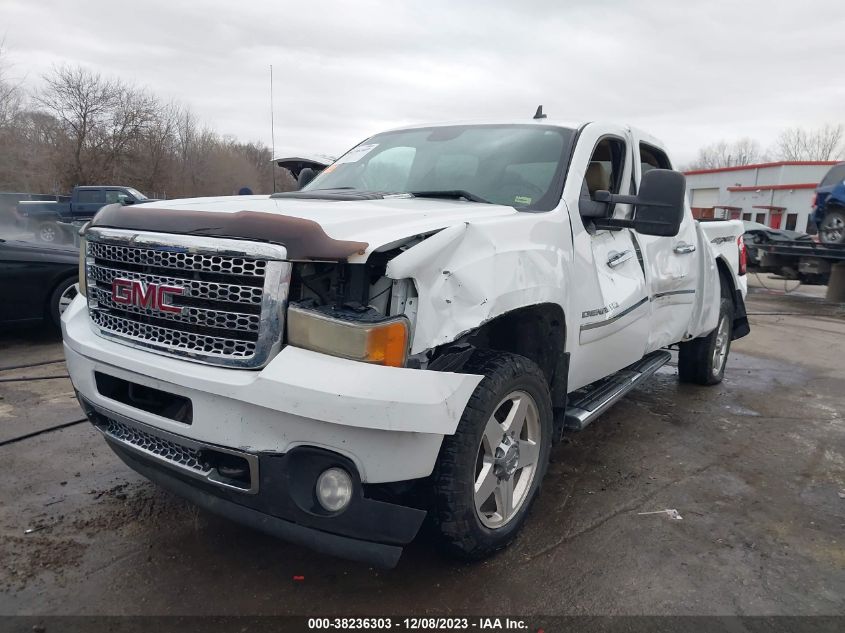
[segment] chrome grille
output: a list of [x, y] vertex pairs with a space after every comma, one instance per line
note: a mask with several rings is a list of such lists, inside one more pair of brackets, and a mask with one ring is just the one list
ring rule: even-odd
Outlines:
[[124, 317], [117, 317], [100, 310], [93, 310], [91, 314], [92, 321], [103, 331], [110, 332], [134, 339], [146, 341], [150, 344], [168, 348], [174, 353], [183, 350], [197, 352], [207, 355], [218, 355], [243, 358], [252, 356], [255, 352], [255, 342], [239, 341], [227, 338], [197, 335], [193, 333], [139, 323]]
[[[208, 444], [147, 425], [96, 405], [81, 396], [80, 401], [87, 415], [96, 428], [113, 443], [139, 453], [190, 476], [216, 486], [248, 494], [256, 494], [259, 489], [259, 463], [257, 455], [236, 450]], [[219, 472], [220, 459], [230, 455], [245, 462], [249, 470], [248, 480], [228, 478]]]
[[104, 417], [105, 423], [102, 428], [103, 432], [116, 439], [152, 454], [164, 460], [203, 474], [208, 474], [212, 470], [204, 464], [199, 450], [189, 448], [172, 441], [162, 438], [129, 426], [111, 418]]
[[110, 287], [111, 282], [118, 277], [141, 280], [147, 283], [164, 283], [172, 285], [177, 284], [187, 288], [188, 292], [195, 296], [203, 296], [210, 300], [238, 303], [261, 304], [263, 289], [259, 287], [192, 280], [158, 275], [150, 275], [114, 269], [98, 265], [88, 272], [89, 278], [106, 284]]
[[89, 252], [95, 258], [123, 263], [128, 263], [168, 268], [185, 269], [214, 273], [222, 273], [260, 277], [264, 277], [266, 261], [237, 257], [226, 257], [218, 255], [206, 255], [173, 250], [169, 248], [146, 248], [119, 246], [101, 243], [92, 243]]
[[[208, 363], [248, 368], [264, 366], [280, 347], [291, 267], [284, 259], [286, 252], [283, 247], [244, 241], [94, 228], [86, 232], [86, 275], [89, 312], [93, 328], [101, 335], [166, 354]], [[127, 300], [126, 295], [113, 296], [112, 284], [117, 278], [129, 284], [130, 296], [137, 299], [135, 292], [155, 295], [155, 288], [165, 285], [179, 290], [168, 295], [168, 310], [145, 300]]]
[[[250, 332], [258, 332], [260, 324], [260, 316], [256, 314], [245, 314], [234, 312], [186, 307], [181, 314], [168, 314], [165, 318], [186, 323], [193, 323], [215, 328], [232, 329]], [[115, 304], [112, 300], [111, 292], [97, 287], [91, 289], [92, 299], [96, 301], [99, 307], [112, 310], [122, 310], [136, 314], [151, 316], [158, 316], [152, 309], [133, 306], [124, 306]]]

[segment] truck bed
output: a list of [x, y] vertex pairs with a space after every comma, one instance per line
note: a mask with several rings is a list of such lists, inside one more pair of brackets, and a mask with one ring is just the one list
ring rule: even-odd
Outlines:
[[721, 256], [729, 265], [734, 276], [739, 275], [739, 256], [738, 239], [745, 233], [745, 228], [741, 220], [719, 220], [698, 223], [717, 256]]

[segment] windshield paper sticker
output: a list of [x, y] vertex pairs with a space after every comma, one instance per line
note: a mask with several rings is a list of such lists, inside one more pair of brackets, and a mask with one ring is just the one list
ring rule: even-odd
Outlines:
[[532, 198], [527, 196], [515, 196], [514, 201], [517, 204], [525, 204], [523, 205], [531, 204], [532, 200]]
[[346, 154], [340, 158], [334, 163], [335, 165], [339, 164], [355, 162], [359, 160], [378, 146], [378, 143], [361, 145], [351, 150]]

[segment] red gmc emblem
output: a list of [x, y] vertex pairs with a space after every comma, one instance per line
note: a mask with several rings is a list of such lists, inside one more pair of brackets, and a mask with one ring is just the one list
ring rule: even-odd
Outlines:
[[169, 285], [147, 284], [139, 280], [115, 278], [112, 283], [112, 298], [115, 304], [133, 306], [165, 312], [182, 314], [183, 308], [170, 304], [170, 297], [183, 294], [183, 288]]

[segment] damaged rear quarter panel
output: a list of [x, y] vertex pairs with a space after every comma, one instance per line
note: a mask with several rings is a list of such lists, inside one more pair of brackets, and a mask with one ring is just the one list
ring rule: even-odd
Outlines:
[[565, 313], [568, 282], [566, 274], [572, 254], [568, 216], [559, 210], [546, 213], [524, 213], [470, 223], [465, 222], [448, 227], [388, 262], [386, 275], [394, 279], [413, 278], [419, 295], [418, 310], [411, 352], [413, 354], [450, 342], [500, 315], [516, 309], [542, 303], [553, 303], [561, 306]]

